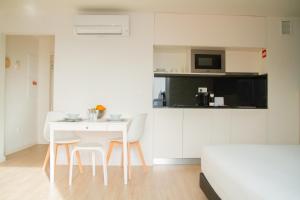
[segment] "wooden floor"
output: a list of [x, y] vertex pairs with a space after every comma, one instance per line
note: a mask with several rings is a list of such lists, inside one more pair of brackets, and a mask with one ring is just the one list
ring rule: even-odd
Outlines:
[[35, 200], [58, 199], [87, 200], [124, 200], [128, 199], [133, 200], [205, 200], [206, 198], [198, 186], [200, 169], [199, 165], [154, 166], [156, 167], [149, 167], [148, 171], [144, 173], [142, 167], [133, 167], [132, 177], [127, 186], [123, 184], [122, 168], [117, 166], [112, 166], [108, 168], [108, 174], [109, 180], [107, 188], [103, 185], [101, 167], [97, 166], [97, 173], [95, 177], [92, 176], [92, 171], [90, 166], [84, 166], [84, 174], [79, 174], [78, 169], [75, 167], [73, 184], [70, 188], [68, 185], [68, 170], [67, 166], [57, 166], [56, 170], [56, 180], [54, 185], [49, 184], [49, 171], [45, 172], [41, 169], [46, 150], [46, 145], [37, 145], [9, 156], [6, 162], [0, 164], [0, 199], [3, 200]]

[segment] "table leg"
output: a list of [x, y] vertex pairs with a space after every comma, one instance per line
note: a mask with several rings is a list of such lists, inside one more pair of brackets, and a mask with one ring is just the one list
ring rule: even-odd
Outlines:
[[50, 183], [54, 183], [54, 169], [55, 165], [54, 167], [55, 160], [54, 145], [54, 131], [50, 126]]
[[127, 184], [128, 180], [128, 158], [127, 153], [128, 149], [127, 136], [127, 126], [125, 126], [122, 132], [123, 138], [123, 162], [124, 178], [124, 184]]

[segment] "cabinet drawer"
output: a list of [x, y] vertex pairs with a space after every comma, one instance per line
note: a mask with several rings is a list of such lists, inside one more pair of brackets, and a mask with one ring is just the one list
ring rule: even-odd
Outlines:
[[123, 130], [125, 125], [121, 124], [110, 124], [109, 126], [108, 124], [107, 131], [119, 131]]
[[90, 124], [89, 124], [85, 125], [78, 128], [84, 131], [106, 131], [107, 129], [107, 125]]

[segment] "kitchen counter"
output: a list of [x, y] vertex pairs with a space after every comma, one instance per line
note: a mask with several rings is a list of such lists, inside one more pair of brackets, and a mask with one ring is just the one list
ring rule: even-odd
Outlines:
[[250, 73], [237, 73], [233, 72], [229, 73], [184, 73], [160, 72], [154, 72], [154, 77], [228, 77], [226, 78], [233, 77], [240, 77], [238, 78], [245, 77], [253, 77], [266, 76], [266, 74]]
[[155, 108], [160, 108], [160, 109], [164, 108], [168, 109], [166, 108], [185, 108], [190, 109], [188, 108], [197, 109], [268, 109], [267, 107], [263, 107], [247, 106], [205, 106], [189, 105], [178, 105], [174, 106], [170, 106], [168, 107], [169, 106], [159, 107], [152, 107]]

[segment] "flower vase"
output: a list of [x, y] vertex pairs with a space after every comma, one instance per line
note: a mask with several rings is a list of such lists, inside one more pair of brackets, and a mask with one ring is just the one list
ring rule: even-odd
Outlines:
[[104, 115], [105, 111], [102, 111], [98, 110], [97, 119], [101, 119]]

